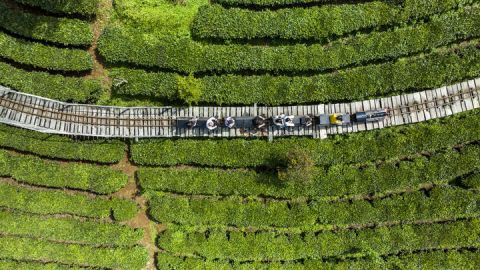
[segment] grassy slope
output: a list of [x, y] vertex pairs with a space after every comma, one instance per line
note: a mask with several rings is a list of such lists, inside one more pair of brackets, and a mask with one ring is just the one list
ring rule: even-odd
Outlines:
[[[138, 169], [123, 157], [125, 145], [121, 142], [95, 141], [80, 141], [54, 136], [47, 136], [0, 126], [0, 148], [14, 150], [2, 155], [0, 186], [1, 198], [0, 247], [0, 269], [63, 269], [86, 266], [125, 269], [154, 269], [154, 256], [158, 256], [157, 265], [158, 269], [277, 269], [362, 268], [375, 269], [411, 267], [473, 269], [479, 260], [478, 251], [478, 150], [475, 126], [465, 122], [479, 116], [477, 111], [462, 118], [462, 137], [457, 129], [432, 123], [417, 125], [396, 131], [387, 130], [372, 134], [337, 138], [319, 146], [310, 139], [298, 140], [309, 150], [321, 148], [326, 159], [319, 158], [318, 176], [340, 181], [327, 188], [333, 193], [323, 192], [321, 185], [328, 185], [328, 181], [316, 180], [322, 184], [313, 188], [306, 184], [281, 185], [272, 173], [261, 166], [255, 170], [226, 170], [225, 165], [239, 167], [239, 160], [245, 159], [256, 165], [268, 165], [278, 156], [270, 151], [249, 154], [233, 153], [227, 155], [207, 149], [226, 142], [209, 142], [202, 155], [190, 155], [200, 141], [154, 142], [132, 147], [131, 156], [148, 164], [146, 157], [154, 156], [152, 166]], [[205, 0], [191, 0], [185, 5], [175, 5], [168, 1], [148, 0], [118, 0], [108, 27], [129, 27], [139, 32], [139, 42], [146, 47], [177, 40], [192, 40], [190, 28], [199, 7], [209, 3]], [[101, 94], [76, 96], [61, 79], [53, 93], [66, 100], [93, 101]], [[132, 97], [116, 96], [110, 99], [104, 94], [101, 102], [107, 104], [153, 104], [151, 99], [128, 101]], [[101, 80], [106, 73], [93, 71], [88, 74], [62, 74], [57, 76], [82, 80], [98, 76]], [[36, 165], [40, 178], [35, 177], [36, 170], [8, 169], [11, 160], [22, 166]], [[251, 144], [268, 147], [263, 141], [234, 140], [235, 145], [245, 147]], [[11, 82], [21, 90], [35, 90], [32, 79], [28, 82]], [[136, 171], [144, 192], [140, 193], [132, 176]], [[417, 138], [432, 138], [438, 134], [434, 142], [416, 143]], [[20, 65], [16, 69], [33, 74], [31, 68]], [[192, 168], [177, 167], [175, 163], [192, 163]], [[267, 257], [288, 262], [271, 262], [258, 260]], [[186, 147], [188, 155], [174, 150], [180, 146]], [[69, 169], [75, 169], [70, 183], [67, 178]], [[202, 159], [214, 168], [202, 169]], [[363, 257], [358, 260], [346, 259], [344, 255]], [[155, 243], [156, 231], [162, 231], [167, 228]], [[162, 225], [155, 224], [147, 217], [166, 223]], [[388, 144], [389, 139], [396, 138], [394, 147]], [[169, 150], [167, 158], [158, 149]], [[147, 203], [151, 203], [148, 216], [145, 211]], [[59, 46], [44, 43], [56, 51]], [[354, 142], [356, 148], [352, 151], [346, 151]], [[46, 84], [53, 79], [40, 79]], [[368, 139], [368, 145], [362, 142], [364, 137]], [[351, 201], [340, 199], [348, 195]], [[320, 217], [328, 221], [319, 224]], [[175, 95], [174, 84], [170, 90]], [[401, 227], [400, 222], [410, 223]]]

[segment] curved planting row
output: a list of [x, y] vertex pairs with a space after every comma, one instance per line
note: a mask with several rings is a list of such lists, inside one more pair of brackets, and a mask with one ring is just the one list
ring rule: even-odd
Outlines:
[[9, 258], [17, 261], [30, 260], [48, 262], [56, 262], [69, 265], [96, 267], [112, 269], [122, 269], [141, 270], [146, 265], [147, 259], [147, 253], [145, 249], [141, 247], [133, 247], [125, 248], [119, 247], [115, 248], [109, 247], [95, 247], [77, 244], [67, 244], [34, 239], [11, 236], [0, 236], [0, 252], [3, 258]]
[[62, 14], [76, 14], [87, 15], [87, 16], [96, 14], [99, 6], [100, 0], [15, 0], [16, 2], [27, 5], [40, 8], [46, 11]]
[[371, 256], [366, 258], [351, 260], [326, 261], [320, 260], [308, 259], [301, 262], [234, 262], [223, 260], [206, 260], [195, 257], [183, 257], [175, 256], [165, 253], [159, 253], [157, 257], [157, 267], [162, 270], [185, 269], [190, 269], [194, 270], [207, 269], [241, 270], [260, 269], [272, 269], [277, 270], [286, 269], [290, 270], [317, 269], [369, 269], [373, 270], [394, 269], [415, 269], [419, 265], [428, 266], [432, 269], [453, 269], [476, 270], [480, 262], [480, 255], [477, 249], [470, 250], [426, 251], [381, 257]]
[[113, 223], [104, 223], [93, 221], [82, 221], [72, 218], [53, 218], [37, 216], [29, 214], [9, 212], [10, 211], [0, 210], [0, 233], [30, 238], [41, 238], [50, 241], [73, 242], [87, 245], [106, 246], [136, 246], [143, 236], [144, 231]]
[[336, 232], [329, 232], [316, 233], [312, 232], [292, 233], [258, 232], [225, 231], [211, 229], [207, 231], [192, 232], [180, 229], [171, 229], [162, 234], [158, 241], [159, 246], [168, 252], [176, 254], [190, 256], [194, 254], [211, 260], [216, 259], [227, 259], [237, 261], [289, 261], [303, 259], [319, 259], [329, 257], [349, 257], [368, 256], [373, 250], [377, 256], [406, 252], [410, 252], [422, 249], [470, 247], [480, 247], [480, 223], [478, 219], [467, 220], [444, 223], [440, 223], [412, 225], [401, 225], [389, 227], [382, 227], [359, 230], [343, 230]]
[[315, 201], [279, 201], [271, 200], [263, 201], [253, 198], [231, 197], [220, 198], [210, 197], [192, 198], [175, 195], [159, 194], [151, 194], [149, 214], [157, 221], [161, 223], [168, 223], [183, 224], [193, 226], [225, 226], [267, 228], [272, 231], [276, 228], [287, 228], [291, 230], [302, 227], [302, 231], [308, 231], [313, 229], [364, 225], [368, 224], [389, 223], [412, 222], [419, 220], [446, 220], [480, 216], [480, 195], [476, 192], [456, 188], [444, 187], [430, 189], [428, 198], [422, 191], [411, 192], [370, 201], [363, 200], [335, 202]]
[[53, 263], [31, 262], [33, 261], [27, 262], [22, 262], [10, 259], [0, 259], [0, 268], [6, 270], [68, 270], [80, 270], [85, 269], [85, 268], [68, 265]]
[[99, 49], [103, 57], [110, 63], [131, 63], [144, 66], [165, 68], [180, 72], [187, 72], [214, 71], [220, 72], [257, 71], [286, 71], [291, 72], [322, 71], [343, 68], [347, 66], [363, 64], [370, 61], [386, 60], [433, 49], [437, 47], [468, 38], [477, 37], [480, 28], [479, 19], [479, 7], [471, 6], [452, 13], [448, 13], [438, 17], [429, 22], [410, 27], [399, 28], [391, 31], [369, 33], [331, 42], [325, 45], [315, 44], [311, 45], [301, 44], [273, 46], [259, 46], [236, 44], [230, 44], [220, 45], [199, 43], [186, 38], [168, 42], [163, 41], [151, 42], [146, 43], [140, 34], [135, 34], [132, 29], [115, 27], [107, 28], [100, 41]]
[[36, 71], [29, 71], [17, 68], [12, 65], [2, 62], [0, 62], [0, 83], [5, 86], [8, 86], [23, 92], [63, 101], [70, 101], [85, 102], [97, 99], [102, 91], [102, 86], [99, 80], [95, 79], [88, 79], [77, 77], [69, 77], [61, 75], [54, 75], [46, 72]]
[[49, 16], [37, 15], [12, 8], [3, 2], [0, 2], [0, 26], [8, 31], [24, 37], [66, 45], [87, 46], [91, 44], [93, 40], [93, 31], [89, 22], [76, 19], [61, 18]]
[[119, 141], [111, 140], [93, 140], [85, 141], [77, 140], [63, 136], [45, 134], [33, 131], [11, 127], [6, 125], [0, 125], [0, 146], [34, 154], [45, 157], [60, 159], [87, 161], [101, 163], [115, 163], [124, 158], [125, 152], [125, 144]]
[[92, 58], [87, 51], [79, 49], [57, 48], [58, 47], [47, 46], [40, 43], [28, 41], [16, 38], [2, 32], [0, 32], [0, 56], [6, 59], [8, 59], [17, 63], [29, 65], [39, 68], [58, 71], [87, 71], [93, 69], [93, 62]]
[[0, 207], [5, 208], [12, 209], [24, 212], [46, 215], [61, 214], [68, 214], [76, 216], [95, 218], [108, 218], [113, 214], [114, 220], [127, 220], [133, 218], [138, 211], [137, 206], [133, 201], [127, 200], [123, 200], [116, 198], [109, 199], [97, 197], [93, 197], [81, 194], [68, 194], [61, 191], [54, 190], [32, 189], [33, 188], [20, 187], [4, 183], [0, 183]]
[[[308, 103], [313, 102], [334, 102], [340, 100], [360, 100], [375, 96], [388, 96], [398, 92], [403, 92], [413, 89], [424, 89], [438, 87], [443, 83], [458, 81], [466, 78], [478, 76], [480, 72], [479, 58], [480, 59], [479, 41], [475, 40], [467, 43], [446, 48], [439, 48], [430, 53], [421, 56], [409, 57], [380, 64], [373, 64], [324, 74], [309, 76], [286, 76], [262, 75], [253, 76], [231, 75], [215, 75], [196, 78], [181, 76], [175, 73], [149, 72], [139, 69], [115, 68], [111, 70], [110, 76], [119, 80], [126, 80], [127, 83], [118, 85], [113, 88], [116, 94], [132, 96], [149, 96], [174, 101], [180, 99], [179, 90], [186, 81], [200, 89], [199, 102], [211, 104], [251, 104], [255, 103], [272, 105]], [[246, 90], [249, 94], [245, 95]]]
[[[364, 196], [370, 194], [382, 195], [394, 191], [400, 191], [417, 188], [422, 185], [429, 184], [446, 184], [450, 181], [480, 169], [480, 147], [470, 145], [459, 151], [451, 149], [434, 154], [429, 157], [417, 157], [403, 161], [388, 161], [379, 165], [373, 164], [364, 165], [360, 168], [355, 166], [343, 164], [334, 165], [328, 168], [316, 168], [312, 181], [308, 183], [281, 181], [275, 172], [256, 172], [252, 170], [228, 170], [213, 168], [141, 168], [137, 171], [137, 177], [141, 186], [145, 190], [150, 190], [198, 195], [219, 195], [264, 196], [278, 198], [296, 198], [300, 197], [317, 198], [329, 197], [333, 199], [345, 196]], [[476, 180], [480, 174], [474, 174], [465, 180], [465, 185], [475, 187]]]
[[192, 25], [192, 33], [194, 37], [205, 38], [230, 39], [274, 38], [287, 39], [307, 39], [324, 40], [328, 37], [339, 36], [365, 29], [369, 29], [404, 23], [413, 20], [450, 10], [457, 7], [476, 2], [476, 0], [441, 0], [430, 1], [426, 6], [424, 0], [409, 0], [401, 4], [390, 1], [376, 1], [352, 4], [334, 5], [328, 5], [319, 7], [278, 9], [274, 11], [268, 10], [256, 11], [234, 8], [225, 9], [219, 5], [207, 5], [200, 8]]
[[46, 161], [36, 157], [20, 155], [14, 155], [0, 149], [0, 175], [11, 177], [20, 182], [41, 186], [61, 188], [68, 188], [84, 190], [102, 194], [109, 194], [117, 191], [127, 184], [127, 175], [108, 167], [103, 167], [86, 164], [76, 163], [72, 163], [62, 164], [58, 162]]
[[[17, 0], [23, 4], [32, 5], [32, 8], [26, 8], [11, 1], [0, 3], [0, 84], [9, 86], [24, 92], [40, 95], [65, 101], [90, 102], [97, 100], [103, 89], [102, 85], [99, 80], [83, 77], [93, 70], [94, 60], [90, 53], [86, 49], [93, 43], [93, 23], [86, 18], [79, 19], [48, 14], [48, 12], [35, 9], [39, 6], [45, 7], [45, 10], [54, 12], [58, 11], [66, 16], [78, 8], [79, 13], [97, 8], [98, 0], [67, 1], [47, 0], [35, 1]], [[90, 2], [90, 6], [79, 10], [79, 4], [86, 4]]]

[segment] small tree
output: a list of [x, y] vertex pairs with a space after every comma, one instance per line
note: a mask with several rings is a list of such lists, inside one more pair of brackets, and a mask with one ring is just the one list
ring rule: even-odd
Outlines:
[[200, 80], [198, 80], [192, 75], [194, 74], [190, 74], [190, 75], [186, 77], [182, 76], [178, 76], [176, 77], [177, 81], [177, 93], [179, 98], [187, 104], [190, 105], [194, 103], [198, 103], [200, 99], [201, 94], [203, 86]]
[[288, 151], [285, 155], [281, 161], [282, 167], [278, 168], [278, 178], [282, 181], [294, 181], [304, 183], [308, 183], [312, 181], [314, 176], [314, 172], [315, 164], [313, 160], [308, 152], [302, 149], [295, 148]]

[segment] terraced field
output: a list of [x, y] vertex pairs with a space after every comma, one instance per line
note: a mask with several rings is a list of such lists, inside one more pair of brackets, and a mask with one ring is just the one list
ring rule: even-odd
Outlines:
[[[0, 269], [56, 270], [61, 269], [435, 269], [479, 269], [480, 260], [480, 109], [420, 123], [329, 137], [323, 140], [301, 137], [282, 138], [269, 142], [261, 138], [109, 140], [48, 135], [0, 124]], [[76, 103], [131, 106], [199, 104], [217, 106], [314, 104], [355, 101], [423, 90], [480, 77], [480, 2], [476, 0], [400, 0], [396, 1], [280, 0], [179, 0], [175, 2], [160, 0], [0, 0], [0, 85], [44, 97]], [[302, 167], [298, 177], [288, 177], [293, 152], [304, 157], [310, 165]]]

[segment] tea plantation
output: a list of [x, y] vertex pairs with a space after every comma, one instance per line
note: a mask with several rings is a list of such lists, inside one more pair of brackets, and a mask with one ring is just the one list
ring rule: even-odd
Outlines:
[[[112, 139], [55, 135], [0, 124], [0, 269], [16, 270], [111, 269], [137, 270], [159, 269], [480, 269], [480, 108], [419, 123], [332, 136], [325, 139], [294, 136], [282, 138], [188, 138]], [[249, 106], [304, 105], [359, 101], [432, 89], [480, 77], [480, 0], [81, 0], [0, 0], [0, 85], [22, 92], [66, 102], [115, 106]]]

